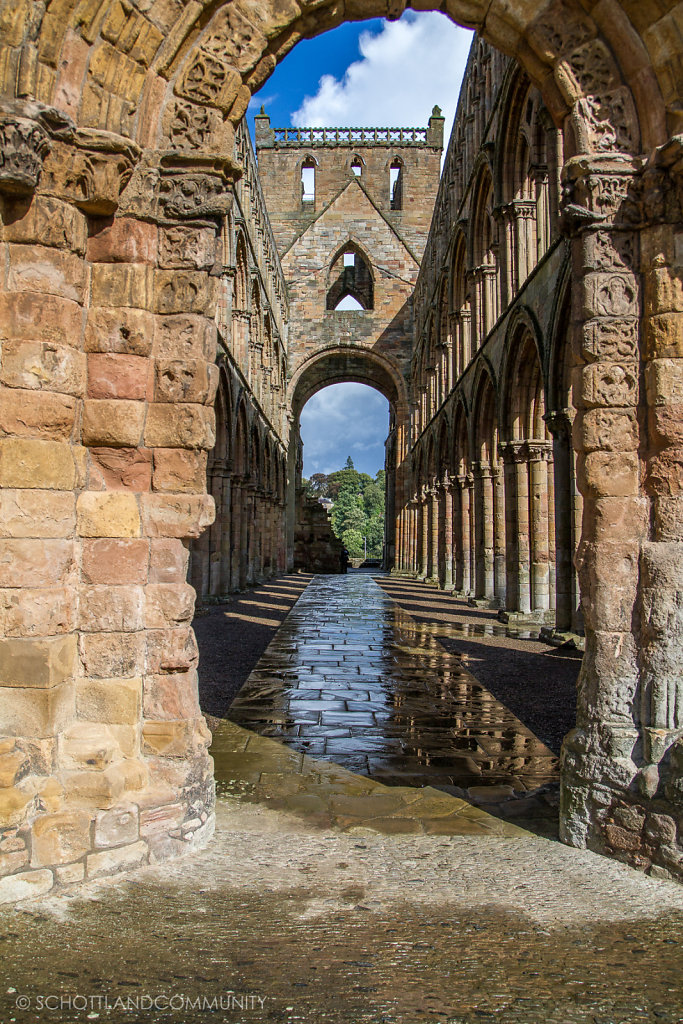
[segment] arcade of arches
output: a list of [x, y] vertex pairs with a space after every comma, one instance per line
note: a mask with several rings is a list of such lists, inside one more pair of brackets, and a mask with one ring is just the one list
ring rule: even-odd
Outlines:
[[[197, 700], [197, 650], [190, 624], [196, 594], [215, 596], [292, 567], [300, 454], [297, 419], [305, 400], [326, 383], [353, 379], [376, 385], [389, 399], [387, 559], [394, 571], [419, 575], [524, 620], [586, 629], [576, 722], [563, 747], [561, 838], [679, 878], [683, 874], [682, 565], [683, 266], [680, 5], [671, 0], [553, 0], [531, 5], [511, 0], [445, 0], [443, 12], [478, 31], [440, 181], [443, 122], [436, 107], [425, 129], [276, 130], [257, 117], [258, 170], [243, 118], [250, 98], [295, 43], [352, 18], [401, 15], [403, 4], [192, 0], [185, 4], [132, 0], [0, 0], [0, 190], [2, 217], [0, 412], [0, 686], [0, 898], [9, 899], [191, 850], [211, 838], [214, 792], [208, 733]], [[344, 294], [358, 300], [360, 311], [334, 308]]]

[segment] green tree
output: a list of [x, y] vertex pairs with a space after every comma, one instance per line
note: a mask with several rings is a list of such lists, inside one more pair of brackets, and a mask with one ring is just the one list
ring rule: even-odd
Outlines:
[[352, 557], [362, 557], [364, 553], [364, 536], [360, 530], [350, 528], [344, 531], [341, 539]]
[[342, 538], [345, 531], [352, 529], [359, 530], [362, 536], [365, 526], [366, 518], [361, 499], [350, 490], [345, 490], [339, 496], [333, 505], [332, 514], [332, 525], [334, 533], [338, 538]]

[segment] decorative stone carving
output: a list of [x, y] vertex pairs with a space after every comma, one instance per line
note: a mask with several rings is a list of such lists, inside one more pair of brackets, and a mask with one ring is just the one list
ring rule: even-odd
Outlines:
[[637, 145], [637, 121], [631, 95], [627, 87], [620, 87], [611, 91], [596, 95], [587, 95], [578, 100], [575, 107], [574, 121], [581, 148], [588, 152], [633, 152]]
[[588, 320], [583, 325], [583, 333], [582, 354], [589, 360], [612, 360], [617, 361], [637, 358], [638, 346], [638, 323], [636, 318], [629, 320], [610, 318], [601, 318]]
[[171, 146], [181, 150], [191, 150], [207, 148], [215, 125], [211, 110], [191, 102], [179, 100], [176, 104], [168, 127], [168, 135]]
[[602, 223], [630, 226], [639, 217], [633, 206], [633, 187], [642, 163], [636, 159], [616, 154], [612, 156], [590, 158], [578, 157], [568, 161], [563, 170], [562, 226], [565, 232], [571, 235], [584, 228]]
[[241, 168], [228, 158], [199, 154], [186, 155], [175, 152], [157, 154], [155, 162], [140, 168], [129, 188], [125, 208], [127, 213], [163, 224], [187, 220], [201, 222], [225, 216], [231, 208], [233, 197], [232, 188], [241, 175]]
[[44, 160], [51, 148], [51, 138], [71, 135], [74, 126], [69, 117], [56, 110], [32, 101], [15, 101], [0, 104], [0, 192], [21, 196], [31, 195], [37, 186]]
[[240, 75], [236, 68], [206, 52], [197, 51], [175, 88], [176, 94], [200, 104], [207, 104], [216, 107], [226, 113], [230, 108], [242, 83]]
[[72, 146], [62, 148], [60, 152], [55, 153], [55, 166], [50, 169], [58, 191], [85, 212], [92, 215], [109, 216], [118, 208], [120, 196], [130, 179], [140, 155], [140, 149], [133, 143], [113, 133], [88, 129], [78, 129], [75, 133]]

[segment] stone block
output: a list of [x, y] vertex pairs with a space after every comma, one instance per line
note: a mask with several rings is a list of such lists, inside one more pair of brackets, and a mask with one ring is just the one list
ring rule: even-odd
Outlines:
[[218, 381], [218, 367], [201, 359], [186, 359], [166, 360], [156, 359], [154, 397], [156, 402], [165, 403], [181, 403], [212, 404], [215, 398]]
[[30, 759], [24, 751], [16, 748], [0, 754], [0, 788], [7, 788], [15, 786], [30, 770]]
[[158, 494], [141, 495], [141, 499], [144, 533], [150, 537], [184, 538], [197, 537], [215, 520], [215, 506], [213, 498], [207, 495], [193, 496]]
[[577, 460], [577, 479], [579, 487], [584, 496], [598, 497], [617, 496], [627, 497], [637, 495], [639, 487], [639, 462], [637, 453], [633, 452], [608, 453], [602, 452], [590, 452], [582, 459]]
[[0, 296], [0, 337], [5, 340], [42, 342], [47, 345], [54, 345], [78, 348], [82, 339], [84, 313], [81, 305], [67, 298], [45, 294], [36, 295], [23, 292], [3, 292]]
[[80, 304], [84, 303], [88, 279], [87, 267], [83, 259], [77, 255], [43, 246], [16, 244], [9, 244], [9, 255], [8, 291], [15, 291], [36, 293], [70, 299]]
[[179, 225], [161, 228], [159, 241], [160, 247], [159, 265], [163, 268], [186, 269], [198, 270], [202, 269], [209, 270], [216, 264], [216, 232], [211, 228], [201, 228]]
[[0, 642], [0, 685], [7, 687], [26, 687], [51, 688], [73, 678], [77, 662], [77, 646], [75, 633], [55, 637], [33, 638], [3, 638]]
[[183, 270], [156, 270], [155, 275], [155, 291], [154, 308], [156, 312], [164, 315], [184, 313], [204, 314], [210, 317], [214, 317], [217, 297], [216, 279], [203, 273]]
[[0, 490], [0, 537], [64, 538], [72, 534], [75, 526], [75, 496], [72, 491], [65, 492], [45, 490], [13, 489]]
[[683, 359], [654, 359], [645, 365], [645, 388], [648, 405], [653, 406], [669, 405], [678, 406], [683, 405]]
[[147, 862], [149, 854], [148, 846], [142, 839], [134, 843], [114, 849], [109, 849], [89, 854], [87, 858], [87, 874], [88, 878], [100, 877], [139, 867]]
[[79, 859], [92, 848], [91, 833], [91, 816], [82, 811], [69, 811], [37, 817], [32, 828], [32, 843], [31, 866], [36, 867], [68, 863]]
[[80, 587], [80, 628], [86, 632], [133, 632], [143, 628], [143, 610], [144, 592], [142, 586], [132, 585], [94, 585]]
[[670, 312], [652, 316], [644, 321], [643, 330], [645, 345], [645, 354], [647, 358], [683, 358], [683, 325], [680, 313]]
[[91, 448], [88, 453], [90, 463], [89, 486], [91, 490], [106, 490], [111, 491], [122, 490], [138, 492], [150, 490], [152, 478], [152, 453], [144, 449], [134, 448]]
[[152, 486], [154, 491], [168, 493], [202, 493], [206, 491], [207, 481], [206, 467], [207, 463], [207, 454], [205, 450], [194, 450], [178, 448], [155, 448], [153, 452], [153, 467]]
[[639, 443], [639, 432], [636, 411], [628, 409], [618, 409], [596, 408], [577, 414], [577, 428], [575, 436], [585, 451], [637, 451]]
[[37, 194], [30, 199], [22, 198], [9, 202], [3, 226], [4, 241], [59, 248], [81, 255], [85, 255], [87, 236], [87, 217], [70, 203], [49, 196]]
[[85, 674], [94, 678], [106, 679], [114, 677], [129, 678], [139, 676], [144, 672], [145, 633], [107, 632], [103, 633], [82, 634], [79, 641], [82, 661]]
[[136, 725], [141, 718], [142, 695], [142, 677], [121, 678], [106, 679], [86, 679], [78, 681], [76, 689], [76, 712], [83, 719], [110, 724]]
[[154, 292], [154, 269], [146, 264], [129, 264], [97, 263], [92, 266], [91, 306], [100, 307], [131, 307], [144, 310], [150, 309]]
[[29, 810], [33, 805], [34, 797], [32, 792], [28, 789], [17, 787], [11, 787], [0, 790], [0, 828], [7, 828], [21, 824], [26, 817]]
[[49, 391], [82, 398], [85, 393], [86, 379], [86, 358], [84, 354], [64, 344], [39, 340], [23, 340], [11, 339], [3, 343], [3, 355], [0, 381], [12, 388]]
[[60, 764], [68, 769], [85, 768], [95, 771], [101, 771], [108, 767], [111, 763], [120, 759], [121, 751], [115, 734], [108, 725], [98, 722], [79, 721], [71, 725], [62, 738], [60, 745]]
[[194, 719], [199, 713], [197, 674], [195, 668], [184, 672], [175, 672], [145, 677], [143, 701], [144, 717], [149, 720], [171, 720]]
[[182, 583], [186, 582], [189, 553], [188, 547], [179, 539], [162, 538], [150, 540], [149, 583]]
[[17, 438], [2, 438], [0, 442], [0, 486], [10, 488], [32, 488], [52, 490], [72, 490], [76, 483], [76, 470], [71, 447], [63, 442]]
[[191, 622], [194, 613], [195, 599], [196, 595], [194, 589], [189, 584], [179, 583], [165, 583], [157, 584], [149, 583], [144, 590], [145, 607], [144, 612], [145, 627], [153, 629], [165, 628], [170, 625], [182, 624]]
[[145, 445], [149, 447], [203, 449], [211, 449], [215, 443], [215, 415], [213, 410], [201, 405], [187, 404], [153, 403], [149, 406], [144, 434]]
[[92, 399], [127, 399], [135, 401], [143, 401], [151, 397], [149, 383], [151, 364], [147, 357], [122, 353], [90, 353], [87, 358], [88, 377], [87, 390], [88, 397]]
[[55, 876], [57, 884], [64, 885], [74, 884], [83, 881], [85, 875], [85, 863], [83, 861], [65, 865], [56, 865], [54, 869]]
[[145, 402], [125, 400], [89, 399], [84, 402], [82, 433], [83, 444], [92, 447], [137, 447], [141, 439], [145, 415]]
[[140, 833], [142, 837], [149, 840], [150, 842], [179, 828], [187, 814], [187, 808], [183, 803], [175, 802], [141, 811], [140, 817]]
[[72, 803], [100, 809], [109, 809], [122, 802], [126, 793], [132, 793], [145, 787], [148, 780], [148, 772], [145, 764], [133, 759], [124, 759], [119, 761], [102, 771], [65, 772], [63, 777]]
[[188, 627], [178, 627], [147, 631], [147, 673], [170, 673], [185, 672], [196, 666], [198, 658], [198, 650], [193, 630]]
[[674, 269], [667, 267], [659, 267], [648, 271], [644, 274], [645, 288], [645, 315], [650, 316], [670, 312], [683, 313], [683, 277]]
[[5, 876], [19, 871], [24, 868], [28, 867], [28, 851], [25, 849], [4, 853], [0, 853], [0, 876]]
[[155, 224], [127, 217], [116, 217], [111, 222], [104, 220], [96, 231], [88, 238], [87, 257], [90, 262], [98, 263], [155, 264], [157, 255], [157, 228]]
[[124, 492], [102, 492], [86, 491], [78, 496], [76, 505], [78, 534], [83, 537], [103, 537], [134, 538], [140, 536], [140, 515], [135, 495]]
[[197, 315], [177, 315], [173, 316], [160, 316], [156, 318], [154, 330], [154, 342], [153, 351], [156, 359], [175, 360], [202, 359], [207, 362], [213, 362], [216, 356], [217, 342], [216, 325], [205, 317]]
[[89, 310], [85, 334], [85, 350], [89, 353], [124, 353], [141, 357], [147, 356], [151, 352], [155, 318], [153, 314], [142, 310], [127, 308], [115, 309], [95, 307]]
[[10, 875], [0, 880], [0, 903], [13, 903], [22, 900], [35, 898], [46, 894], [53, 886], [53, 875], [51, 871], [46, 869], [39, 869]]
[[4, 388], [0, 405], [0, 437], [5, 436], [34, 438], [58, 441], [67, 441], [72, 437], [77, 407], [76, 399], [70, 396], [43, 391], [33, 391], [24, 389]]
[[142, 732], [143, 742], [143, 751], [148, 754], [169, 758], [186, 758], [192, 748], [193, 736], [193, 723], [186, 720], [175, 721], [170, 720], [162, 721], [145, 721]]
[[70, 681], [50, 688], [41, 689], [34, 687], [12, 687], [4, 690], [0, 710], [0, 730], [6, 735], [22, 737], [30, 736], [34, 739], [54, 737], [60, 733], [73, 718], [74, 708], [74, 687]]
[[95, 817], [94, 847], [99, 849], [135, 843], [139, 838], [139, 810], [135, 804], [127, 803], [100, 813]]
[[145, 539], [107, 539], [87, 539], [83, 543], [82, 568], [82, 578], [85, 583], [121, 585], [126, 584], [138, 584], [147, 582], [149, 559], [149, 541]]

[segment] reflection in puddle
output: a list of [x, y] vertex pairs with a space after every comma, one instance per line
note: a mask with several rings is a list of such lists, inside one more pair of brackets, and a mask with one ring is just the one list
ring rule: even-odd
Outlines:
[[[419, 624], [366, 575], [316, 577], [285, 621], [231, 707], [229, 719], [253, 731], [281, 740], [293, 749], [335, 762], [387, 784], [420, 786], [431, 785], [483, 803], [496, 812], [549, 819], [555, 815], [558, 760], [551, 750], [465, 669], [461, 655], [445, 651], [437, 638], [486, 634], [524, 636], [529, 633], [508, 630], [503, 624]], [[534, 807], [527, 794], [541, 790]]]

